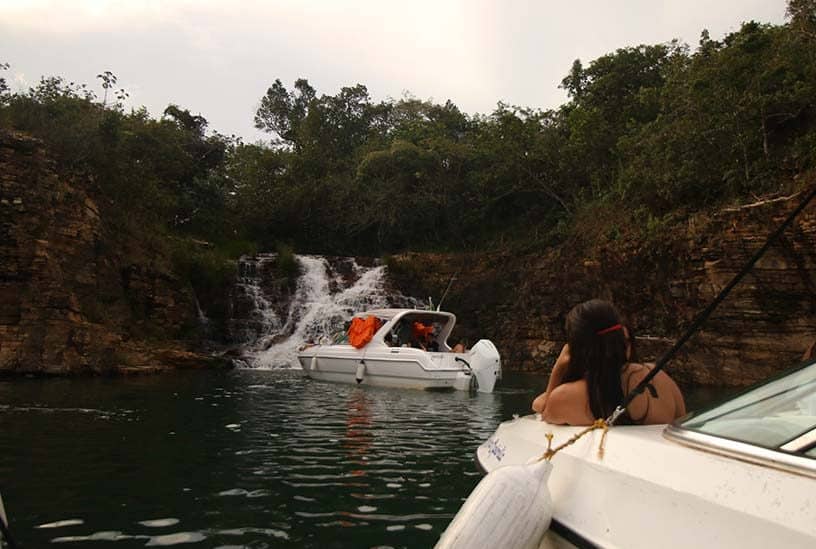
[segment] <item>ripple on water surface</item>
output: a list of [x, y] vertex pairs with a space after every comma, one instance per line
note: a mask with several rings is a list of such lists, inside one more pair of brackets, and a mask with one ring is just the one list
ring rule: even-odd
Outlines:
[[[64, 383], [51, 397], [42, 395], [43, 382], [31, 382], [3, 399], [5, 408], [0, 408], [0, 442], [7, 450], [0, 458], [0, 471], [15, 471], [19, 463], [29, 463], [38, 474], [25, 475], [25, 482], [4, 489], [5, 504], [13, 509], [19, 538], [31, 537], [30, 548], [50, 542], [68, 545], [102, 547], [114, 541], [121, 547], [183, 545], [218, 547], [272, 546], [277, 547], [432, 547], [479, 478], [473, 460], [475, 448], [518, 408], [506, 410], [508, 399], [519, 400], [519, 395], [447, 393], [384, 389], [308, 381], [293, 372], [240, 370], [231, 373], [164, 376], [160, 379]], [[14, 413], [31, 409], [49, 409], [47, 414]]]

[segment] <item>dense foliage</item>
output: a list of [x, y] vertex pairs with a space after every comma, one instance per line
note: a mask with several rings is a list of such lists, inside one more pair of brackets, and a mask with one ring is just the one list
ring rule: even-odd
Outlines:
[[794, 176], [816, 166], [816, 0], [790, 0], [788, 7], [789, 23], [780, 27], [749, 22], [720, 41], [711, 40], [705, 30], [696, 49], [676, 42], [623, 48], [584, 65], [577, 59], [562, 82], [570, 101], [555, 110], [538, 110], [499, 104], [492, 114], [469, 116], [450, 102], [441, 104], [410, 98], [374, 102], [363, 84], [344, 88], [335, 95], [321, 95], [303, 78], [290, 89], [277, 79], [261, 99], [254, 123], [272, 136], [270, 144], [249, 144], [208, 131], [205, 118], [171, 104], [157, 121], [143, 109], [125, 112], [114, 74], [99, 74], [105, 94], [101, 102], [92, 91], [57, 77], [45, 78], [28, 92], [12, 94], [0, 77], [0, 126], [26, 131], [44, 139], [64, 169], [91, 175], [120, 233], [203, 238], [232, 253], [256, 246], [267, 250], [283, 244], [302, 252], [379, 254], [411, 249], [457, 250], [514, 244], [535, 248], [586, 230], [592, 223], [648, 229], [670, 217], [787, 189]]

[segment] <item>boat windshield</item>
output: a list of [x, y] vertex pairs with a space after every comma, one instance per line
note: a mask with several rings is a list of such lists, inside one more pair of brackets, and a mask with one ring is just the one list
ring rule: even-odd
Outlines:
[[334, 345], [349, 344], [349, 340], [347, 331], [344, 331], [335, 333], [330, 342]]
[[750, 390], [726, 402], [692, 415], [678, 424], [680, 428], [759, 446], [773, 450], [788, 452], [805, 457], [816, 458], [816, 362], [798, 368]]

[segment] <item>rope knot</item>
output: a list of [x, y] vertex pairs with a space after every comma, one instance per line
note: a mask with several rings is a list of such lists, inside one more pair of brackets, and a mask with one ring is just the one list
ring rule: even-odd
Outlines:
[[552, 449], [552, 445], [553, 433], [546, 433], [545, 436], [548, 441], [547, 448], [542, 456], [537, 460], [540, 461], [545, 459], [549, 461], [556, 454], [561, 450], [573, 444], [588, 433], [601, 428], [603, 431], [598, 451], [599, 459], [603, 459], [605, 438], [610, 426], [606, 419], [600, 418], [594, 421], [592, 425], [574, 435], [564, 443]]

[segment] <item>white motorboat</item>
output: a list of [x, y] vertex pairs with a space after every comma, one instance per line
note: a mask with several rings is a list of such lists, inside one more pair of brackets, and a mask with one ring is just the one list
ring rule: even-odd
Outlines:
[[[298, 352], [298, 361], [307, 376], [320, 380], [404, 388], [476, 390], [490, 394], [501, 375], [500, 355], [494, 344], [486, 339], [480, 340], [468, 350], [457, 352], [449, 346], [448, 339], [456, 322], [456, 316], [449, 312], [408, 309], [378, 309], [355, 315], [361, 319], [375, 316], [379, 327], [368, 342], [360, 348], [351, 345], [345, 337], [339, 337], [334, 344], [309, 346]], [[429, 328], [423, 347], [411, 343], [411, 328], [416, 323]]]
[[[554, 455], [548, 485], [553, 500], [552, 529], [577, 545], [630, 548], [715, 547], [763, 548], [772, 547], [816, 548], [816, 362], [798, 368], [705, 411], [690, 414], [671, 425], [635, 426], [613, 426], [606, 435], [603, 458], [599, 456], [600, 429], [589, 433]], [[487, 472], [508, 465], [524, 464], [543, 455], [547, 447], [546, 433], [554, 434], [553, 448], [585, 428], [553, 425], [543, 422], [536, 414], [505, 421], [477, 451], [477, 463]]]

